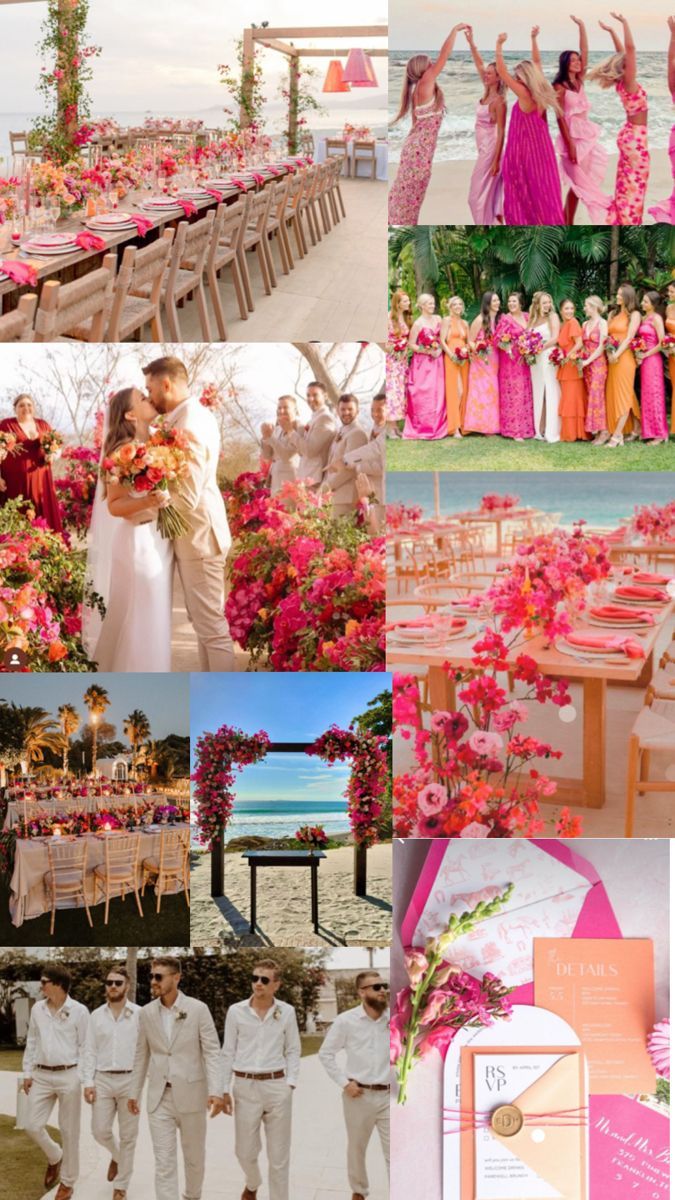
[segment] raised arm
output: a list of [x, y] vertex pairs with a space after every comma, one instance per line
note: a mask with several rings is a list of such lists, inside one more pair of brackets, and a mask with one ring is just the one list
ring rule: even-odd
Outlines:
[[527, 88], [510, 74], [504, 61], [502, 48], [508, 37], [507, 33], [501, 33], [498, 37], [496, 45], [495, 60], [497, 72], [500, 78], [519, 98], [527, 103], [532, 104], [532, 98]]
[[668, 18], [668, 24], [670, 32], [670, 39], [668, 55], [668, 84], [671, 95], [671, 97], [675, 97], [675, 15]]
[[571, 19], [577, 26], [579, 30], [579, 50], [582, 66], [582, 75], [586, 71], [588, 60], [588, 38], [584, 20], [572, 15]]
[[472, 26], [466, 24], [464, 31], [472, 56], [477, 71], [482, 80], [484, 76], [485, 64], [477, 48], [473, 39], [473, 31]]
[[457, 33], [465, 28], [463, 24], [457, 24], [451, 31], [441, 47], [436, 61], [429, 66], [422, 76], [418, 89], [418, 94], [430, 93], [435, 85], [438, 77], [444, 68], [453, 49]]
[[620, 14], [612, 11], [610, 15], [622, 24], [625, 52], [625, 64], [623, 80], [626, 91], [631, 92], [636, 91], [637, 75], [636, 50], [631, 30], [628, 23], [627, 19]]
[[536, 25], [531, 28], [531, 57], [534, 64], [541, 70], [542, 68], [542, 63], [541, 56], [538, 44], [538, 36], [540, 32], [540, 27]]
[[615, 50], [618, 53], [624, 53], [624, 47], [615, 29], [607, 24], [599, 20], [599, 27], [609, 33], [614, 44]]

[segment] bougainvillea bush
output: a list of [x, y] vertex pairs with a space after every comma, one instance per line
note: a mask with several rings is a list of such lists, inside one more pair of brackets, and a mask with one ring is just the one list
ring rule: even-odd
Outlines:
[[261, 761], [267, 753], [270, 743], [268, 736], [263, 730], [251, 736], [236, 728], [224, 725], [215, 733], [204, 733], [198, 738], [196, 746], [196, 768], [191, 778], [195, 785], [194, 793], [197, 804], [197, 823], [201, 842], [210, 849], [214, 840], [218, 838], [229, 823], [235, 800], [234, 785], [236, 774], [247, 765]]
[[65, 474], [54, 481], [60, 508], [63, 525], [67, 530], [81, 538], [85, 539], [89, 527], [97, 480], [100, 449], [83, 445], [75, 447], [64, 447], [61, 457], [65, 468]]
[[386, 736], [376, 734], [369, 730], [343, 730], [333, 726], [306, 751], [310, 755], [314, 755], [331, 764], [337, 761], [351, 760], [352, 769], [346, 793], [350, 823], [355, 843], [367, 847], [377, 842], [381, 835], [380, 823], [389, 780], [389, 772], [387, 748], [388, 740]]

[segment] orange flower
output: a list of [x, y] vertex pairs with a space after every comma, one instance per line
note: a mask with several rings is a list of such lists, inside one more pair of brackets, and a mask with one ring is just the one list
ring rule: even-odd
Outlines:
[[68, 655], [67, 647], [61, 642], [58, 640], [50, 644], [48, 655], [49, 662], [58, 662]]
[[129, 463], [134, 459], [136, 452], [136, 446], [134, 442], [128, 442], [119, 447], [117, 454], [120, 461], [124, 463]]

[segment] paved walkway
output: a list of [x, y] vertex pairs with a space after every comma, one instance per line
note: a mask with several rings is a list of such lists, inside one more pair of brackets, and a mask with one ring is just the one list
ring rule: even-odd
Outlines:
[[[317, 1055], [302, 1058], [300, 1080], [294, 1099], [293, 1137], [291, 1161], [291, 1200], [349, 1200], [350, 1194], [345, 1170], [346, 1143], [339, 1089], [326, 1077]], [[234, 1127], [231, 1119], [220, 1116], [208, 1123], [205, 1185], [201, 1200], [240, 1200], [243, 1184], [241, 1172], [234, 1156]], [[111, 1200], [112, 1186], [105, 1180], [109, 1160], [106, 1152], [95, 1143], [89, 1132], [89, 1109], [83, 1104], [80, 1178], [73, 1200]], [[133, 1174], [127, 1200], [150, 1200], [154, 1195], [152, 1150], [146, 1118], [143, 1111]], [[370, 1200], [388, 1200], [387, 1178], [376, 1135], [370, 1143], [368, 1161], [371, 1187]], [[0, 1112], [15, 1114], [16, 1073], [0, 1071]], [[259, 1191], [257, 1200], [270, 1200], [266, 1182]], [[52, 1200], [56, 1192], [54, 1188], [43, 1199]], [[263, 1177], [267, 1166], [262, 1162]]]

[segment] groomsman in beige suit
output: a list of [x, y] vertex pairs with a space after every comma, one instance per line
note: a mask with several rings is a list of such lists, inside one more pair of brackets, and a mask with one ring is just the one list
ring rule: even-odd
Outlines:
[[[373, 506], [375, 527], [379, 531], [384, 530], [384, 520], [386, 452], [386, 419], [385, 414], [386, 398], [385, 394], [377, 394], [371, 402], [371, 416], [373, 424], [369, 440], [366, 444], [346, 453], [345, 458], [346, 465], [355, 467], [359, 473], [367, 477], [368, 483], [364, 495], [374, 495], [375, 499]], [[357, 475], [357, 491], [361, 494]]]
[[297, 472], [298, 479], [312, 482], [316, 489], [320, 486], [327, 463], [330, 447], [337, 431], [337, 427], [335, 417], [327, 405], [326, 389], [319, 381], [312, 381], [307, 386], [306, 395], [307, 403], [312, 415], [306, 426], [296, 426], [295, 430], [289, 434], [289, 439], [301, 456]]
[[261, 1126], [265, 1128], [267, 1157], [269, 1166], [269, 1200], [289, 1200], [289, 1182], [292, 1093], [298, 1080], [301, 1048], [295, 1009], [290, 1005], [275, 998], [282, 981], [278, 966], [273, 960], [260, 959], [252, 971], [252, 997], [229, 1007], [226, 1018], [222, 1055], [224, 1111], [229, 1116], [234, 1109], [235, 1131], [235, 1153], [246, 1178], [241, 1200], [255, 1200], [262, 1181], [258, 1160], [261, 1150]]
[[205, 1164], [206, 1113], [215, 1116], [222, 1111], [220, 1045], [216, 1029], [208, 1007], [202, 1002], [179, 991], [181, 972], [179, 960], [171, 957], [157, 957], [151, 964], [151, 988], [154, 999], [140, 1011], [138, 1039], [128, 1102], [129, 1112], [138, 1116], [144, 1080], [148, 1077], [147, 1104], [149, 1122], [155, 1157], [155, 1200], [179, 1200], [176, 1137], [180, 1133], [185, 1173], [184, 1200], [201, 1200]]
[[[353, 1200], [365, 1200], [369, 1190], [366, 1162], [366, 1152], [373, 1130], [377, 1128], [388, 1171], [390, 1158], [389, 1111], [389, 1030], [388, 985], [377, 971], [365, 971], [356, 976], [355, 984], [362, 1002], [359, 1006], [337, 1015], [319, 1051], [319, 1058], [328, 1074], [342, 1090], [343, 1107], [348, 1139], [348, 1175]], [[340, 1054], [345, 1055], [342, 1062], [337, 1061]]]
[[[44, 1180], [45, 1191], [49, 1191], [60, 1180], [55, 1200], [70, 1200], [79, 1172], [79, 1150], [81, 1099], [81, 1065], [89, 1018], [87, 1007], [70, 997], [71, 976], [61, 964], [49, 964], [43, 969], [41, 981], [43, 997], [32, 1008], [23, 1061], [23, 1091], [28, 1097], [28, 1115], [24, 1125], [25, 1132], [37, 1144], [47, 1159], [48, 1165]], [[62, 1141], [61, 1147], [51, 1138], [46, 1128], [54, 1105], [57, 1100], [59, 1125]]]
[[331, 493], [333, 515], [337, 517], [351, 514], [356, 510], [358, 499], [356, 484], [357, 468], [345, 466], [345, 454], [367, 444], [369, 436], [359, 422], [359, 400], [352, 394], [347, 393], [340, 396], [338, 403], [339, 428], [330, 447], [322, 489]]
[[197, 635], [201, 671], [226, 672], [234, 669], [233, 646], [224, 612], [225, 594], [225, 566], [231, 540], [224, 502], [217, 480], [220, 439], [217, 423], [212, 413], [189, 395], [187, 369], [178, 358], [166, 357], [153, 361], [144, 368], [148, 398], [158, 413], [166, 417], [165, 426], [184, 430], [191, 438], [191, 460], [189, 474], [172, 500], [190, 526], [189, 533], [174, 540], [174, 553], [183, 588], [188, 615]]
[[297, 423], [297, 402], [293, 396], [283, 394], [277, 402], [276, 424], [264, 423], [261, 427], [262, 459], [271, 463], [269, 480], [271, 495], [276, 495], [281, 489], [284, 483], [296, 481], [300, 457], [292, 441], [292, 435]]

